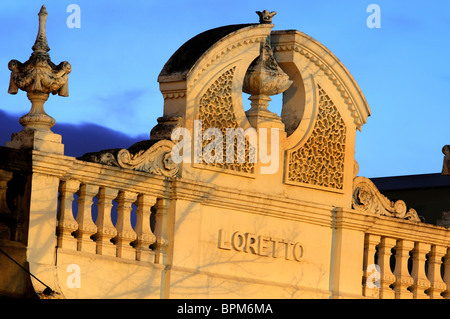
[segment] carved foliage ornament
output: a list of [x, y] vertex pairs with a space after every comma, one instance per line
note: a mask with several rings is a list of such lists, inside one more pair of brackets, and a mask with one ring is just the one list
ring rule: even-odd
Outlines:
[[172, 161], [171, 152], [175, 144], [171, 141], [167, 140], [160, 140], [149, 147], [149, 148], [137, 150], [129, 149], [123, 149], [107, 150], [96, 153], [89, 153], [84, 155], [79, 159], [97, 163], [145, 172], [157, 175], [161, 175], [167, 177], [174, 177], [177, 175], [179, 168], [179, 164], [177, 164]]
[[12, 60], [8, 63], [8, 67], [11, 72], [10, 82], [9, 86], [8, 93], [12, 94], [16, 94], [19, 89], [31, 93], [57, 94], [61, 96], [68, 96], [68, 75], [71, 71], [71, 65], [66, 61], [62, 62], [56, 66], [50, 59], [48, 52], [50, 49], [47, 43], [45, 27], [47, 16], [46, 6], [42, 6], [39, 15], [39, 31], [35, 42], [32, 48], [33, 52], [28, 61], [22, 63], [17, 60]]
[[367, 212], [372, 212], [383, 216], [387, 216], [419, 222], [421, 221], [416, 211], [410, 207], [409, 211], [404, 201], [400, 200], [393, 202], [379, 192], [379, 191], [370, 179], [363, 177], [357, 177], [354, 179], [353, 192], [352, 205], [355, 210]]

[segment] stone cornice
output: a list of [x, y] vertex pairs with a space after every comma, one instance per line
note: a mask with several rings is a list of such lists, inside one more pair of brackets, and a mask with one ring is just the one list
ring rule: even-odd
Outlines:
[[446, 227], [438, 226], [427, 224], [421, 222], [395, 218], [390, 216], [381, 216], [375, 213], [357, 211], [352, 209], [336, 208], [333, 215], [333, 227], [336, 228], [360, 231], [366, 233], [396, 239], [401, 239], [418, 242], [428, 243], [434, 245], [441, 245], [446, 247], [450, 245], [450, 233]]
[[32, 150], [31, 152], [32, 168], [32, 173], [37, 173], [49, 175], [61, 178], [66, 175], [69, 170], [72, 166], [74, 161], [74, 157], [72, 157]]
[[409, 241], [428, 243], [432, 245], [440, 245], [448, 247], [450, 244], [450, 233], [446, 227], [406, 220], [400, 220], [396, 218], [385, 216], [377, 216], [370, 228], [367, 229], [366, 233], [398, 239], [411, 240]]

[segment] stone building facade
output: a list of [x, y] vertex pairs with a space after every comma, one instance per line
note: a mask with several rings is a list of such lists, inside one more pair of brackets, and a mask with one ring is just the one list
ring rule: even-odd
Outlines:
[[[148, 139], [124, 149], [102, 150], [76, 158], [65, 155], [61, 137], [50, 130], [55, 121], [45, 113], [43, 106], [50, 93], [67, 96], [67, 78], [71, 68], [67, 61], [56, 65], [50, 61], [45, 33], [45, 7], [40, 12], [40, 29], [30, 60], [24, 63], [14, 60], [10, 62], [11, 75], [10, 94], [25, 90], [32, 104], [32, 110], [19, 121], [25, 128], [14, 135], [6, 147], [0, 147], [0, 249], [0, 294], [10, 296], [36, 296], [47, 298], [448, 298], [450, 291], [450, 231], [445, 227], [423, 223], [416, 211], [400, 200], [394, 202], [382, 195], [371, 180], [358, 175], [358, 165], [355, 160], [355, 136], [371, 114], [360, 88], [345, 67], [326, 47], [306, 34], [295, 30], [273, 31], [272, 12], [259, 12], [261, 22], [220, 27], [197, 35], [178, 49], [165, 65], [158, 79], [164, 102], [162, 114]], [[281, 117], [270, 111], [270, 96], [284, 94]], [[243, 92], [250, 94], [251, 108], [245, 113], [242, 100]]]

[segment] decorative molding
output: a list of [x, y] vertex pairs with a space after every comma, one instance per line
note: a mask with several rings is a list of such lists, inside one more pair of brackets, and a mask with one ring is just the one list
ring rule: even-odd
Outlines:
[[387, 216], [419, 222], [422, 222], [416, 211], [412, 208], [408, 210], [404, 200], [398, 200], [394, 202], [383, 196], [370, 179], [363, 177], [355, 177], [353, 184], [353, 192], [352, 203], [353, 209], [358, 211], [371, 212], [383, 216]]
[[146, 149], [141, 149], [133, 150], [133, 147], [129, 149], [123, 149], [107, 150], [94, 153], [88, 153], [79, 158], [82, 160], [87, 161], [139, 171], [146, 172], [151, 174], [160, 175], [167, 177], [175, 177], [179, 170], [179, 164], [177, 164], [172, 161], [171, 152], [175, 143], [168, 140], [160, 140], [155, 143]]
[[[189, 82], [188, 89], [189, 91], [193, 85], [200, 77], [203, 73], [205, 71], [214, 63], [221, 58], [227, 53], [239, 47], [250, 45], [252, 45], [255, 43], [260, 43], [266, 41], [267, 36], [256, 36], [258, 37], [248, 39], [248, 38], [242, 40], [234, 43], [225, 47], [219, 52], [212, 57], [208, 62], [204, 63], [204, 66], [198, 71], [194, 74], [192, 76]], [[197, 65], [191, 69], [190, 73], [195, 69]]]
[[300, 45], [289, 44], [291, 45], [276, 45], [271, 48], [275, 52], [289, 51], [293, 51], [298, 53], [302, 55], [307, 59], [317, 66], [321, 70], [322, 70], [340, 94], [348, 108], [350, 112], [356, 126], [360, 131], [363, 124], [361, 120], [360, 121], [360, 116], [355, 106], [355, 104], [350, 94], [346, 89], [344, 85], [340, 80], [338, 76], [334, 73], [329, 65], [322, 59], [311, 51]]
[[169, 92], [171, 91], [163, 92], [162, 93], [164, 100], [169, 99], [173, 99], [184, 98], [186, 95], [186, 91], [185, 90], [181, 91], [175, 91]]

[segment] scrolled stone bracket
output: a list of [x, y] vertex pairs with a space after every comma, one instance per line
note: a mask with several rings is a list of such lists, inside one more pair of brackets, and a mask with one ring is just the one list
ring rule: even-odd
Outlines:
[[88, 153], [79, 158], [81, 160], [87, 161], [134, 170], [167, 177], [175, 177], [179, 170], [179, 164], [172, 161], [171, 153], [175, 143], [169, 140], [160, 140], [155, 143], [146, 149], [136, 150], [132, 148], [128, 149], [124, 149], [106, 150], [95, 153]]
[[408, 210], [406, 205], [403, 200], [392, 201], [380, 193], [380, 192], [369, 178], [357, 176], [354, 180], [353, 188], [352, 207], [358, 211], [371, 212], [383, 216], [388, 216], [418, 222], [422, 222], [416, 211], [412, 208]]

